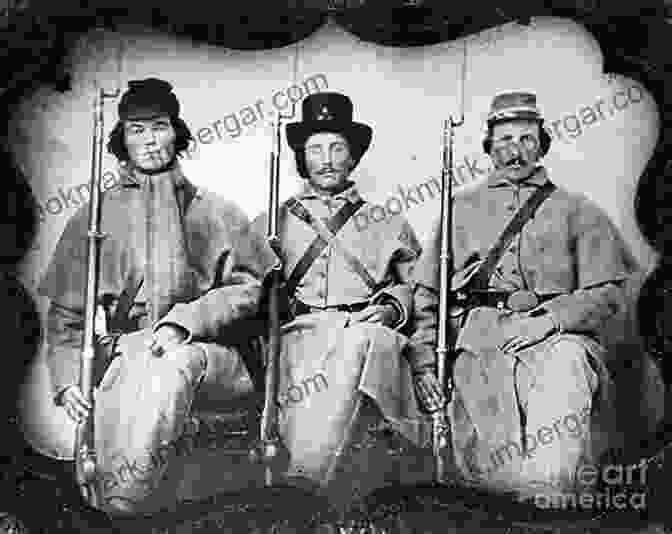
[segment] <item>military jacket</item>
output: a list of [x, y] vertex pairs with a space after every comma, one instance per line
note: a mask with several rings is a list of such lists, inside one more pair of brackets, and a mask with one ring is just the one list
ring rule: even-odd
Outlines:
[[[412, 304], [412, 288], [409, 283], [411, 270], [420, 253], [421, 248], [411, 226], [403, 217], [395, 215], [381, 221], [370, 224], [360, 230], [351, 217], [337, 235], [341, 243], [362, 263], [376, 283], [377, 288], [374, 292], [354, 271], [341, 254], [330, 245], [321, 252], [297, 286], [295, 297], [308, 306], [323, 308], [333, 306], [366, 303], [376, 304], [390, 298], [400, 312], [400, 319], [395, 328], [401, 329], [407, 324]], [[291, 271], [317, 236], [313, 228], [287, 210], [283, 204], [280, 214], [279, 232], [285, 264], [285, 274], [288, 278]], [[321, 196], [307, 186], [296, 197], [315, 217], [324, 220], [331, 218], [348, 202], [357, 202], [360, 198], [357, 188], [353, 185], [341, 193], [327, 197]], [[253, 223], [254, 230], [263, 234], [266, 230], [267, 216], [264, 212]], [[268, 269], [273, 263], [276, 257], [267, 245], [260, 253]], [[360, 209], [368, 208], [366, 202]]]
[[[236, 320], [255, 315], [260, 297], [262, 272], [256, 252], [260, 245], [254, 243], [260, 237], [251, 232], [248, 218], [236, 205], [195, 186], [182, 176], [177, 185], [177, 198], [183, 212], [183, 226], [192, 281], [187, 290], [175, 295], [172, 306], [156, 325], [148, 321], [143, 285], [135, 295], [126, 331], [157, 327], [167, 323], [178, 324], [188, 331], [190, 339], [213, 341]], [[51, 300], [47, 329], [48, 361], [55, 395], [79, 381], [79, 361], [82, 336], [84, 296], [86, 287], [88, 212], [88, 203], [80, 208], [68, 223], [59, 241], [38, 291]], [[129, 207], [143, 193], [136, 183], [123, 178], [118, 186], [105, 192], [102, 199], [101, 230], [106, 235], [101, 250], [99, 295], [112, 313], [121, 293], [129, 284], [129, 280], [142, 280], [143, 263], [136, 250], [137, 236], [132, 235], [141, 225], [131, 223], [134, 214], [129, 212]]]
[[[635, 269], [634, 261], [618, 231], [605, 213], [586, 197], [558, 187], [542, 204], [503, 254], [489, 282], [488, 290], [509, 292], [518, 289], [527, 289], [538, 294], [560, 294], [541, 305], [540, 309], [551, 313], [562, 331], [580, 333], [597, 337], [606, 321], [622, 307], [623, 294], [620, 285]], [[453, 279], [453, 289], [465, 286], [475, 267], [485, 259], [489, 250], [512, 218], [533, 192], [549, 180], [546, 170], [540, 166], [529, 179], [517, 185], [492, 175], [485, 184], [457, 199], [454, 208], [454, 233], [453, 237], [456, 273]], [[424, 253], [416, 268], [415, 316], [414, 355], [427, 364], [434, 361], [437, 325], [437, 292], [439, 285], [440, 221], [436, 221]]]

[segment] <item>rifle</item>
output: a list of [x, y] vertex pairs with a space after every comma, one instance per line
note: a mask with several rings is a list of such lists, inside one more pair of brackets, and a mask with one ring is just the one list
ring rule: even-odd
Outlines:
[[92, 406], [88, 416], [82, 423], [77, 425], [75, 439], [75, 461], [76, 481], [85, 500], [92, 506], [97, 507], [96, 479], [96, 461], [93, 420], [94, 406], [93, 392], [94, 384], [94, 361], [100, 350], [100, 325], [105, 313], [98, 304], [97, 298], [100, 272], [100, 256], [101, 244], [106, 235], [100, 232], [101, 206], [102, 152], [104, 130], [104, 116], [103, 111], [104, 99], [118, 97], [119, 89], [112, 93], [107, 93], [101, 87], [94, 100], [94, 117], [91, 174], [90, 181], [90, 200], [88, 233], [87, 278], [85, 296], [85, 307], [84, 330], [80, 362], [80, 381], [79, 386], [84, 396]]
[[267, 241], [276, 256], [276, 260], [268, 273], [266, 281], [267, 292], [269, 339], [268, 337], [265, 382], [265, 396], [260, 429], [260, 440], [259, 447], [255, 454], [264, 467], [264, 482], [266, 486], [272, 486], [272, 462], [279, 455], [280, 441], [278, 427], [278, 407], [277, 403], [279, 378], [278, 373], [281, 345], [281, 310], [282, 302], [281, 293], [284, 282], [284, 262], [278, 233], [279, 219], [279, 181], [281, 138], [281, 116], [278, 115], [272, 149], [270, 155], [270, 178]]
[[437, 361], [437, 378], [445, 397], [443, 406], [433, 407], [433, 442], [435, 461], [435, 478], [437, 483], [442, 483], [445, 479], [447, 466], [441, 451], [451, 446], [451, 429], [446, 413], [446, 409], [452, 398], [453, 383], [452, 372], [448, 372], [448, 364], [452, 365], [452, 357], [448, 360], [453, 347], [448, 348], [448, 333], [450, 317], [449, 311], [454, 301], [451, 283], [454, 274], [453, 231], [453, 183], [454, 179], [453, 160], [454, 128], [464, 123], [463, 115], [457, 122], [450, 118], [444, 121], [441, 184], [441, 222], [440, 279], [438, 339], [436, 351]]

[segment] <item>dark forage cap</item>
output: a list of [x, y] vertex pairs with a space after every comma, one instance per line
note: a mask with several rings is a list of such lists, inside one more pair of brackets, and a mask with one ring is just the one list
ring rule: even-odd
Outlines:
[[307, 96], [302, 103], [302, 121], [291, 123], [286, 126], [287, 142], [293, 150], [303, 150], [306, 140], [315, 133], [326, 132], [338, 133], [347, 139], [353, 158], [357, 163], [369, 147], [372, 137], [372, 129], [368, 125], [353, 121], [353, 105], [351, 99], [345, 95], [333, 92], [322, 92]]
[[178, 99], [172, 91], [172, 85], [168, 82], [154, 77], [141, 80], [132, 80], [128, 82], [128, 90], [123, 94], [118, 106], [119, 119], [124, 120], [148, 120], [164, 114], [174, 118], [178, 117], [180, 109]]

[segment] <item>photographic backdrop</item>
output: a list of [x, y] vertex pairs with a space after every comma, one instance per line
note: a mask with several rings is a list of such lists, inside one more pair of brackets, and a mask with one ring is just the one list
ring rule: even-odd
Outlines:
[[[256, 51], [241, 51], [194, 43], [189, 39], [130, 25], [115, 31], [93, 30], [83, 36], [69, 54], [68, 62], [72, 75], [72, 91], [59, 92], [45, 86], [16, 107], [10, 126], [10, 146], [30, 181], [40, 206], [40, 231], [25, 265], [25, 281], [34, 290], [67, 220], [88, 197], [94, 95], [97, 88], [126, 90], [128, 80], [155, 76], [171, 81], [181, 104], [181, 114], [197, 139], [181, 162], [191, 181], [238, 203], [251, 219], [267, 208], [272, 121], [279, 111], [300, 121], [300, 100], [317, 91], [340, 91], [353, 98], [355, 119], [374, 127], [373, 143], [353, 176], [365, 196], [380, 207], [359, 218], [359, 224], [373, 224], [390, 212], [403, 212], [423, 241], [438, 214], [443, 120], [464, 113], [464, 125], [455, 130], [455, 163], [456, 195], [485, 179], [492, 164], [481, 148], [485, 120], [493, 95], [506, 90], [530, 90], [536, 92], [553, 144], [545, 160], [554, 182], [592, 197], [613, 218], [644, 268], [654, 265], [655, 254], [645, 243], [634, 221], [633, 198], [637, 181], [653, 151], [659, 131], [659, 113], [651, 95], [636, 81], [603, 70], [603, 55], [595, 38], [579, 24], [566, 18], [532, 18], [528, 26], [514, 22], [454, 41], [419, 47], [389, 47], [362, 41], [335, 24], [326, 24], [306, 39], [282, 48]], [[290, 149], [283, 143], [280, 197], [286, 198], [301, 186]], [[114, 157], [105, 153], [103, 190], [113, 186], [118, 178]], [[105, 134], [115, 125], [117, 99], [105, 103]]]

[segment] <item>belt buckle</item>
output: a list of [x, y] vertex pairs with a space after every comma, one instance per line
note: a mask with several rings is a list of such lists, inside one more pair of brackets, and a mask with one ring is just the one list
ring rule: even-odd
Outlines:
[[515, 312], [526, 312], [536, 308], [539, 304], [539, 298], [535, 293], [527, 290], [517, 290], [510, 294], [507, 299], [506, 304], [507, 308]]

